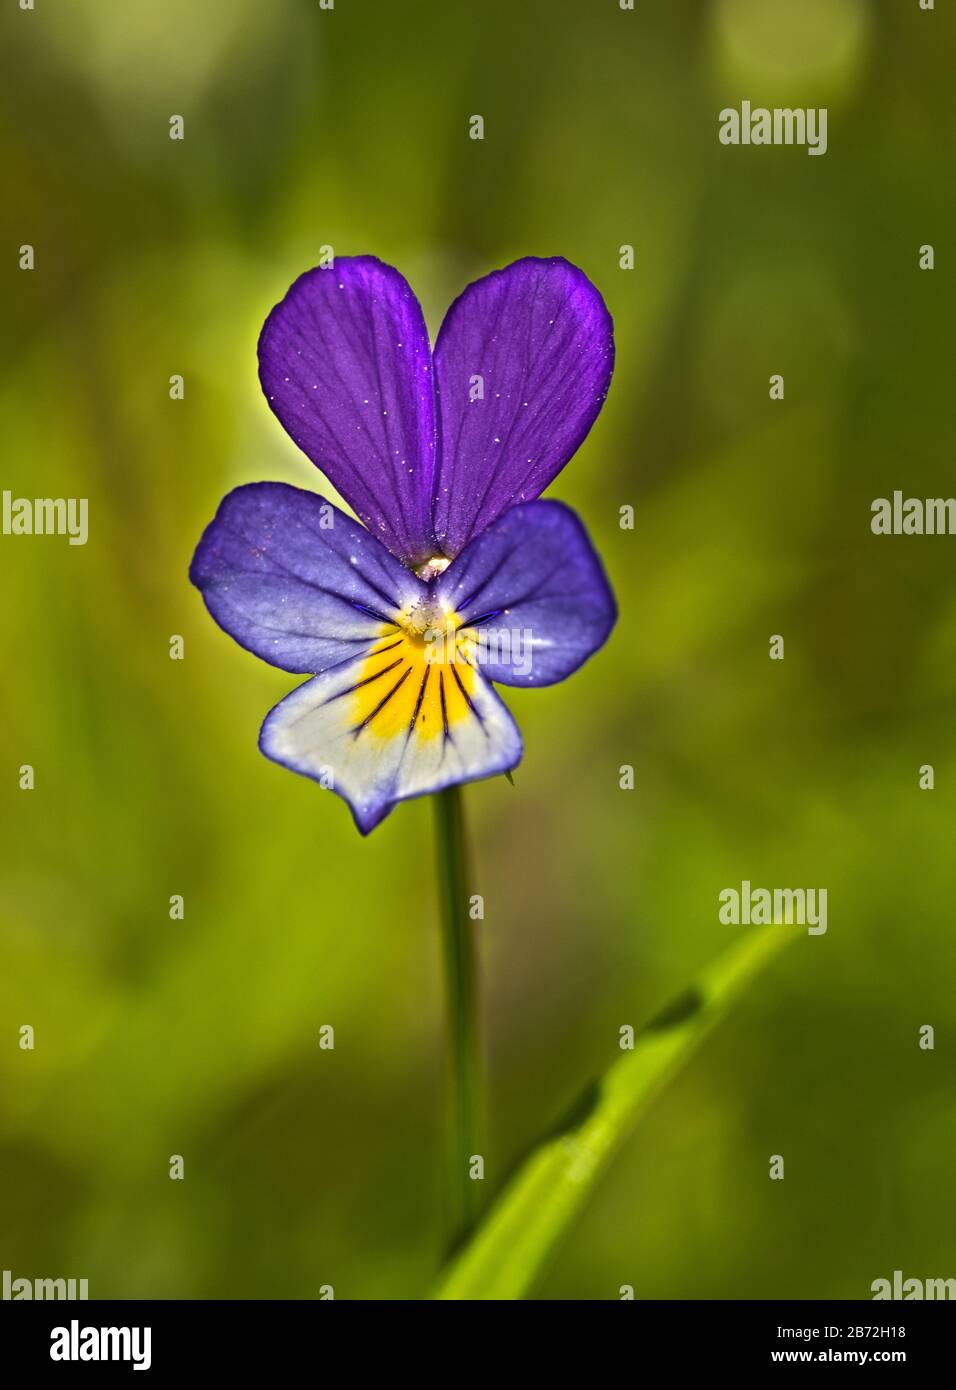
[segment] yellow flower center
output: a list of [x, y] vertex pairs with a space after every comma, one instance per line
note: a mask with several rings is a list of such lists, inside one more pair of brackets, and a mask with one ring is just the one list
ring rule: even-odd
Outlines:
[[387, 740], [403, 734], [427, 740], [440, 736], [453, 737], [454, 726], [466, 718], [476, 717], [471, 698], [477, 676], [471, 660], [475, 651], [472, 631], [462, 628], [459, 615], [429, 598], [419, 598], [401, 612], [398, 623], [381, 627], [380, 638], [364, 663], [352, 692], [351, 721], [355, 737], [376, 736]]

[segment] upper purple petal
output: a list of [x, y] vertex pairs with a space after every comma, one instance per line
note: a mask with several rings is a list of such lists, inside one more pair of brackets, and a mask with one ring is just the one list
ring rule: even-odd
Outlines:
[[397, 271], [373, 257], [340, 258], [332, 266], [303, 273], [267, 318], [259, 339], [259, 375], [268, 403], [291, 437], [325, 475], [375, 536], [408, 565], [418, 564], [435, 552], [431, 521], [436, 465], [436, 423], [430, 347], [421, 307], [407, 283]]
[[471, 284], [449, 309], [437, 338], [434, 357], [441, 440], [433, 521], [435, 537], [444, 554], [452, 557], [511, 505], [538, 497], [583, 442], [607, 395], [613, 368], [613, 324], [600, 294], [583, 273], [564, 259], [526, 258]]
[[550, 499], [512, 507], [475, 538], [435, 582], [436, 593], [458, 616], [461, 628], [474, 630], [473, 661], [488, 679], [506, 684], [534, 686], [551, 684], [567, 677], [605, 642], [617, 618], [615, 601], [602, 566], [581, 521], [568, 506]]
[[239, 487], [227, 495], [200, 540], [189, 572], [215, 621], [242, 646], [279, 668], [296, 673], [321, 673], [345, 661], [362, 656], [380, 637], [384, 622], [394, 622], [402, 608], [426, 588], [364, 528], [316, 494], [279, 483], [259, 483]]

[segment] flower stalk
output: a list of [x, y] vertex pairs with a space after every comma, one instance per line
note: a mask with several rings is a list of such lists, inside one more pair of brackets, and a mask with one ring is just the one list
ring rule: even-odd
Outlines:
[[479, 1183], [470, 1176], [472, 1157], [479, 1154], [482, 1119], [482, 1067], [480, 1038], [477, 964], [473, 926], [469, 913], [469, 871], [461, 787], [456, 785], [435, 794], [437, 867], [447, 990], [450, 1135], [448, 1166], [448, 1196], [452, 1248], [473, 1229], [478, 1207]]

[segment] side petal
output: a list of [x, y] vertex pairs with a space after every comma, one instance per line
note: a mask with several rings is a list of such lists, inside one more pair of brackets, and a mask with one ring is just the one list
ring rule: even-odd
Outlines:
[[513, 507], [472, 541], [435, 582], [436, 593], [448, 610], [456, 613], [465, 653], [489, 680], [511, 685], [534, 686], [553, 684], [572, 673], [605, 642], [617, 618], [616, 604], [601, 563], [579, 518], [570, 508], [554, 500], [541, 500]]
[[216, 622], [242, 646], [273, 665], [295, 673], [318, 673], [368, 651], [385, 631], [396, 631], [399, 612], [424, 592], [424, 585], [365, 529], [316, 494], [277, 482], [241, 486], [226, 496], [196, 549], [189, 574]]
[[400, 801], [435, 792], [453, 784], [486, 778], [516, 766], [522, 754], [521, 736], [509, 712], [483, 676], [465, 661], [431, 661], [423, 644], [406, 636], [396, 646], [390, 633], [384, 631], [380, 647], [373, 654], [308, 681], [280, 702], [267, 716], [260, 734], [259, 747], [268, 758], [333, 790], [350, 805], [358, 830], [367, 835]]
[[435, 537], [445, 555], [454, 556], [509, 506], [538, 497], [584, 441], [607, 395], [613, 368], [613, 324], [600, 294], [583, 273], [563, 259], [527, 258], [470, 285], [449, 309], [438, 336], [434, 354], [441, 441], [434, 520]]
[[300, 277], [266, 319], [258, 344], [260, 382], [269, 404], [289, 435], [331, 482], [373, 534], [404, 562], [415, 566], [434, 553], [431, 518], [436, 452], [436, 424], [430, 346], [421, 308], [403, 276], [374, 257], [339, 258], [332, 267], [311, 269]]

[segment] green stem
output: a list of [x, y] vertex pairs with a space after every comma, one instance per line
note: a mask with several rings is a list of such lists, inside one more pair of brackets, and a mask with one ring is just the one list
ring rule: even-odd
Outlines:
[[455, 785], [435, 795], [438, 882], [440, 893], [448, 1006], [448, 1040], [452, 1122], [449, 1170], [452, 1244], [457, 1244], [471, 1231], [476, 1218], [479, 1183], [469, 1175], [472, 1156], [479, 1152], [482, 1077], [478, 1009], [477, 970], [473, 926], [469, 914], [469, 878], [461, 788]]

